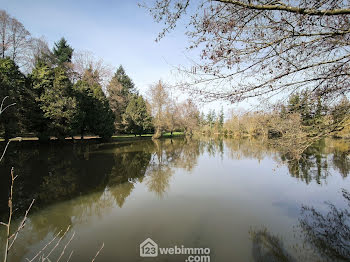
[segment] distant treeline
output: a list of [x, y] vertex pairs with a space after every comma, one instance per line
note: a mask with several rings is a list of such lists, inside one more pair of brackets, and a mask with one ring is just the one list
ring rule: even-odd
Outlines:
[[263, 136], [267, 138], [292, 138], [292, 143], [296, 138], [307, 137], [312, 137], [332, 135], [338, 137], [348, 137], [350, 134], [349, 123], [349, 112], [350, 104], [348, 100], [345, 96], [337, 103], [327, 107], [320, 96], [315, 100], [308, 89], [291, 95], [287, 102], [278, 104], [272, 108], [258, 111], [232, 111], [225, 121], [222, 110], [217, 114], [213, 111], [209, 111], [208, 115], [201, 114], [199, 122], [201, 133], [210, 134], [221, 134], [239, 137], [250, 137]]

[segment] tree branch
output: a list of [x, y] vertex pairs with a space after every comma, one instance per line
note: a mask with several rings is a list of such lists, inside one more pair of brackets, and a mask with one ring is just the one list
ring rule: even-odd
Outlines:
[[312, 9], [302, 8], [285, 5], [284, 3], [274, 4], [268, 4], [258, 5], [247, 3], [241, 2], [243, 1], [225, 0], [212, 0], [214, 1], [238, 6], [249, 9], [255, 10], [278, 11], [282, 11], [286, 12], [306, 15], [315, 16], [328, 16], [337, 15], [350, 14], [350, 8], [338, 9], [324, 10]]

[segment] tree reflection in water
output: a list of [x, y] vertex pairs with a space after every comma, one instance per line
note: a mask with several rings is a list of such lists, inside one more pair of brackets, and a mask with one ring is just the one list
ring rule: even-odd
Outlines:
[[[313, 182], [324, 184], [331, 174], [330, 167], [334, 167], [343, 178], [350, 173], [349, 145], [343, 141], [331, 140], [318, 142], [306, 150], [298, 161], [294, 161], [262, 141], [251, 139], [216, 139], [209, 137], [196, 139], [170, 139], [121, 143], [91, 144], [40, 145], [13, 144], [0, 167], [0, 173], [8, 175], [10, 166], [14, 166], [19, 175], [16, 186], [19, 190], [15, 192], [18, 214], [22, 213], [22, 207], [27, 208], [29, 200], [36, 198], [36, 204], [32, 211], [43, 209], [44, 215], [28, 223], [28, 231], [33, 231], [28, 238], [33, 239], [31, 243], [44, 239], [51, 233], [56, 233], [71, 224], [83, 222], [93, 215], [101, 216], [116, 206], [124, 207], [138, 183], [143, 183], [149, 191], [161, 198], [165, 196], [171, 186], [171, 179], [177, 169], [191, 171], [197, 166], [199, 155], [228, 157], [234, 160], [247, 159], [255, 159], [260, 161], [267, 157], [277, 163], [285, 163], [289, 171], [289, 175], [307, 184]], [[312, 246], [315, 254], [321, 254], [325, 260], [336, 260], [345, 261], [350, 259], [349, 250], [349, 209], [340, 209], [328, 203], [329, 213], [324, 213], [308, 207], [303, 207], [300, 227], [308, 245]], [[250, 233], [253, 243], [253, 256], [256, 261], [296, 261], [296, 252], [288, 252], [281, 239], [264, 230]], [[7, 211], [7, 183], [0, 183], [0, 209]], [[54, 208], [59, 212], [50, 212], [43, 208], [61, 200], [73, 201], [71, 205], [58, 205]], [[344, 190], [343, 195], [349, 204], [349, 193]]]
[[[290, 248], [286, 248], [281, 238], [273, 235], [265, 229], [249, 232], [252, 242], [252, 254], [255, 261], [263, 262], [266, 261], [279, 261], [283, 262], [288, 261], [350, 261], [350, 193], [343, 188], [342, 195], [346, 203], [347, 207], [342, 209], [337, 207], [331, 203], [324, 203], [328, 207], [328, 211], [318, 211], [314, 207], [302, 206], [299, 221], [296, 232], [304, 242], [303, 245], [296, 245]], [[288, 250], [293, 251], [293, 256]]]
[[325, 203], [328, 207], [328, 212], [322, 212], [317, 210], [313, 207], [303, 206], [301, 210], [301, 217], [299, 220], [302, 233], [304, 233], [306, 243], [310, 244], [318, 253], [328, 261], [350, 261], [350, 195], [347, 190], [343, 189], [342, 194], [348, 206], [342, 210], [331, 203]]
[[252, 253], [254, 261], [261, 262], [291, 262], [296, 260], [287, 252], [282, 241], [279, 237], [273, 235], [265, 229], [250, 232], [250, 236], [252, 241]]

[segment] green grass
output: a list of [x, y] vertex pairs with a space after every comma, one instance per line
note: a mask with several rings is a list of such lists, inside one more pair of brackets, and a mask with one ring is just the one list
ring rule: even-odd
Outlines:
[[[182, 132], [173, 132], [173, 137], [179, 136], [183, 136], [185, 134]], [[169, 132], [165, 133], [163, 133], [163, 137], [171, 137], [171, 133]]]

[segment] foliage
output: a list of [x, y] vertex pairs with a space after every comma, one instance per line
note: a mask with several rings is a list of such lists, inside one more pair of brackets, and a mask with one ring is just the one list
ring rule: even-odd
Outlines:
[[23, 114], [24, 106], [23, 102], [25, 98], [26, 84], [26, 79], [24, 75], [20, 72], [18, 67], [9, 57], [4, 59], [0, 59], [0, 94], [1, 100], [7, 96], [9, 97], [5, 102], [9, 104], [16, 103], [17, 106], [9, 108], [6, 114], [1, 115], [0, 126], [2, 135], [6, 140], [17, 135], [20, 129], [20, 126], [23, 126], [24, 122], [24, 116]]
[[131, 79], [125, 72], [124, 67], [120, 66], [107, 86], [108, 98], [110, 106], [115, 116], [115, 127], [117, 132], [122, 132], [129, 128], [123, 125], [123, 116], [127, 107], [129, 102], [132, 95], [137, 93], [135, 86]]
[[152, 126], [152, 118], [147, 108], [146, 103], [142, 96], [140, 95], [134, 95], [130, 100], [123, 116], [123, 121], [126, 128], [127, 133], [131, 133], [141, 135], [146, 132], [151, 130]]
[[73, 48], [67, 43], [66, 39], [62, 37], [59, 41], [54, 44], [53, 53], [55, 61], [59, 66], [61, 66], [66, 63], [70, 63], [72, 58], [73, 52]]
[[72, 85], [65, 71], [62, 67], [57, 67], [53, 69], [54, 78], [51, 86], [43, 91], [40, 97], [41, 108], [44, 114], [44, 117], [49, 120], [49, 133], [59, 138], [63, 138], [74, 135], [74, 130], [73, 128], [78, 120], [77, 118], [78, 114], [77, 102], [75, 97], [73, 95]]

